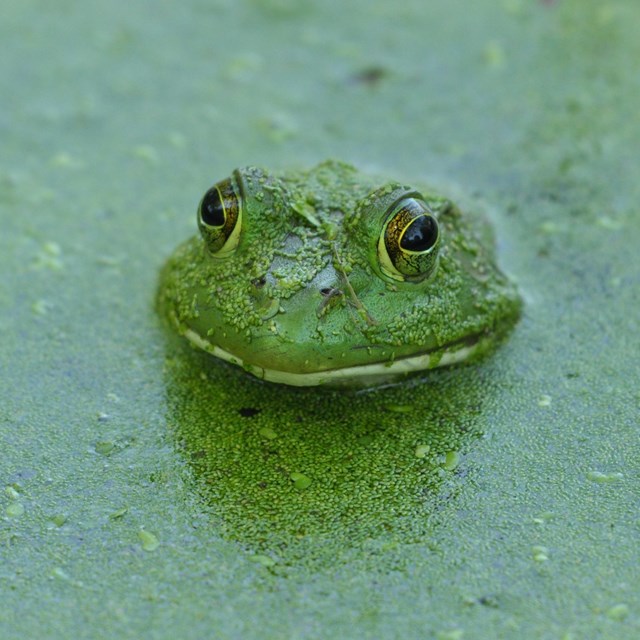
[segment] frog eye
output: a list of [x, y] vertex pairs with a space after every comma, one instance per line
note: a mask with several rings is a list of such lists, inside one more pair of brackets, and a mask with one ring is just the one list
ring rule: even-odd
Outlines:
[[416, 197], [407, 197], [394, 204], [389, 210], [378, 243], [378, 254], [380, 270], [387, 276], [395, 280], [417, 282], [424, 280], [435, 272], [437, 264], [440, 234], [437, 220], [434, 214], [424, 201]]
[[239, 241], [242, 215], [242, 200], [238, 189], [230, 178], [216, 184], [205, 193], [198, 207], [198, 225], [201, 234], [211, 255], [217, 258], [226, 258], [236, 249]]

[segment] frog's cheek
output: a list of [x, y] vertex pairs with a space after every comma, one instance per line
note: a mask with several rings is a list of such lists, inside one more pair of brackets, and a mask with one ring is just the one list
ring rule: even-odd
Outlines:
[[280, 301], [277, 299], [265, 299], [260, 305], [257, 309], [261, 319], [264, 321], [269, 320], [277, 315], [280, 310]]

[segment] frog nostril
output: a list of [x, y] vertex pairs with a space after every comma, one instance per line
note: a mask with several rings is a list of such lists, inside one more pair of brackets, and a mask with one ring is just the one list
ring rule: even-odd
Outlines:
[[325, 298], [329, 299], [343, 295], [343, 291], [336, 287], [324, 287], [319, 290], [321, 295]]

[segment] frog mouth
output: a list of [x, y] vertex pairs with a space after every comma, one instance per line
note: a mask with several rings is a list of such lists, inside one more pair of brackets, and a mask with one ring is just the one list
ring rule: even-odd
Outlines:
[[245, 362], [239, 357], [204, 339], [192, 329], [185, 329], [184, 336], [197, 347], [227, 362], [241, 367], [246, 371], [263, 380], [300, 387], [321, 386], [360, 386], [385, 384], [415, 372], [461, 363], [482, 352], [495, 341], [495, 335], [484, 333], [467, 337], [432, 350], [396, 359], [325, 370], [299, 373], [267, 368]]

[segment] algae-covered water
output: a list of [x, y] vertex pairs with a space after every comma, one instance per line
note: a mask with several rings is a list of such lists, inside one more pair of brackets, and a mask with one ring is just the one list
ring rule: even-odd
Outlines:
[[[633, 0], [509, 0], [318, 3], [283, 0], [93, 3], [5, 1], [0, 22], [0, 489], [0, 638], [334, 638], [543, 639], [640, 638], [640, 398], [639, 384], [640, 234], [640, 6]], [[431, 373], [393, 388], [364, 393], [291, 389], [264, 384], [189, 348], [167, 331], [153, 309], [159, 269], [178, 242], [195, 232], [195, 207], [203, 190], [238, 166], [308, 167], [331, 156], [369, 171], [449, 186], [485, 203], [497, 231], [499, 263], [517, 282], [525, 300], [524, 315], [507, 343], [481, 363]]]

